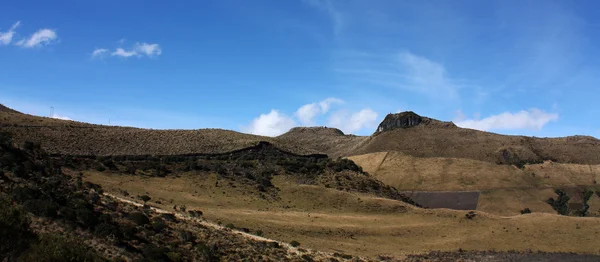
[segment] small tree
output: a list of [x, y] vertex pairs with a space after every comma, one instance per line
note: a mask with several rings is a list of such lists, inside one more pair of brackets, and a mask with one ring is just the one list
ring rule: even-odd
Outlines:
[[519, 212], [522, 214], [528, 214], [532, 212], [529, 208], [526, 208], [522, 210]]
[[140, 195], [140, 199], [145, 202], [144, 203], [144, 204], [152, 199], [150, 198], [152, 197], [150, 197], [146, 195], [142, 195], [141, 197]]
[[570, 201], [570, 197], [563, 191], [559, 189], [556, 189], [555, 192], [558, 195], [557, 199], [551, 198], [549, 198], [546, 202], [552, 206], [555, 211], [557, 211], [558, 214], [563, 215], [568, 215], [569, 211], [568, 204], [569, 199]]

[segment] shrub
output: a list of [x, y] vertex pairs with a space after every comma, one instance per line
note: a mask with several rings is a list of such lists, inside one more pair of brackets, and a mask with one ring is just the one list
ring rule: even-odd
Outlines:
[[152, 223], [152, 227], [155, 232], [160, 232], [166, 228], [168, 227], [165, 222], [161, 219], [155, 219]]
[[557, 211], [558, 214], [563, 215], [568, 215], [569, 211], [568, 204], [569, 199], [570, 201], [570, 197], [563, 191], [559, 189], [556, 189], [555, 192], [558, 196], [557, 199], [549, 198], [546, 202], [551, 205], [554, 210]]
[[475, 218], [477, 214], [473, 211], [469, 211], [465, 216], [467, 219], [471, 219]]
[[140, 212], [133, 212], [128, 215], [128, 218], [136, 224], [136, 225], [141, 226], [149, 223], [150, 221], [148, 217], [144, 214]]
[[135, 237], [136, 231], [137, 231], [135, 227], [127, 224], [123, 225], [121, 225], [120, 230], [120, 231], [125, 239], [132, 239]]
[[147, 244], [142, 248], [142, 252], [145, 258], [149, 259], [151, 261], [166, 261], [169, 259], [167, 255], [167, 254], [170, 250], [166, 247], [159, 247], [152, 244]]
[[102, 237], [115, 236], [115, 237], [119, 235], [119, 231], [118, 227], [108, 223], [99, 223], [95, 228], [94, 233], [99, 236]]
[[312, 257], [306, 254], [304, 254], [300, 257], [305, 261], [309, 262], [313, 262], [314, 261]]
[[99, 164], [96, 168], [96, 171], [100, 172], [104, 172], [106, 169], [104, 166], [100, 165]]
[[519, 212], [522, 214], [527, 214], [533, 212], [528, 208], [526, 208], [522, 210]]
[[151, 197], [150, 197], [146, 195], [141, 195], [143, 196], [138, 197], [145, 203], [151, 200]]
[[298, 241], [294, 240], [290, 242], [290, 244], [292, 247], [296, 247], [300, 246], [300, 243]]
[[261, 236], [262, 237], [264, 233], [263, 232], [262, 230], [257, 230], [255, 233], [256, 236]]
[[80, 208], [75, 210], [75, 212], [78, 222], [84, 226], [85, 227], [92, 228], [96, 225], [97, 221], [97, 217], [92, 210], [91, 210], [84, 208]]
[[12, 206], [9, 200], [3, 197], [0, 197], [0, 257], [5, 257], [11, 253], [15, 254], [26, 249], [30, 241], [34, 239], [35, 237], [29, 226], [30, 222], [24, 211], [17, 207]]
[[180, 262], [185, 260], [184, 259], [183, 256], [179, 253], [172, 251], [167, 253], [166, 254], [166, 255], [170, 261], [176, 262]]
[[194, 242], [196, 238], [195, 237], [192, 232], [184, 230], [179, 230], [178, 233], [179, 237], [182, 242]]
[[23, 204], [23, 208], [27, 211], [32, 213], [38, 216], [49, 217], [55, 217], [57, 216], [58, 206], [53, 202], [48, 200], [36, 199], [32, 199], [25, 201]]
[[203, 260], [203, 261], [212, 262], [220, 261], [218, 247], [215, 243], [209, 246], [203, 243], [200, 243], [197, 248], [198, 248], [200, 254]]
[[40, 240], [22, 255], [17, 259], [20, 261], [71, 261], [75, 262], [82, 261], [103, 261], [103, 259], [92, 251], [86, 246], [82, 245], [81, 242], [76, 242], [54, 234], [47, 234], [41, 236]]
[[236, 228], [234, 224], [230, 223], [229, 223], [225, 225], [225, 227], [231, 229], [235, 229]]
[[351, 255], [341, 253], [337, 253], [337, 252], [332, 255], [335, 257], [339, 257], [345, 259], [351, 259], [354, 257]]

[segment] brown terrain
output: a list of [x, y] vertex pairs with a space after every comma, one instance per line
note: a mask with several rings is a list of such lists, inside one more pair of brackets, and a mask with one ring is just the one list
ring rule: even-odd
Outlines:
[[[117, 241], [97, 233], [99, 225], [71, 231], [68, 227], [70, 217], [58, 212], [57, 222], [51, 222], [55, 231], [75, 232], [70, 238], [84, 238], [87, 246], [102, 257], [121, 257], [128, 261], [155, 255], [155, 248], [171, 255], [166, 261], [174, 261], [177, 254], [185, 261], [210, 261], [212, 255], [223, 261], [238, 261], [241, 254], [253, 261], [599, 261], [600, 250], [596, 244], [600, 239], [600, 194], [595, 184], [600, 177], [600, 141], [591, 137], [541, 138], [502, 135], [459, 128], [453, 124], [419, 116], [411, 112], [389, 115], [372, 136], [345, 135], [339, 130], [325, 127], [295, 128], [276, 138], [249, 135], [220, 129], [186, 130], [158, 130], [104, 126], [32, 116], [0, 107], [0, 131], [12, 136], [13, 145], [22, 146], [30, 159], [60, 166], [69, 187], [79, 179], [87, 183], [80, 190], [89, 191], [91, 187], [101, 187], [106, 196], [91, 206], [97, 212], [112, 214], [111, 224], [120, 232]], [[420, 208], [408, 197], [417, 192], [478, 192], [478, 204], [475, 211]], [[167, 222], [166, 230], [151, 232], [151, 226], [133, 225], [127, 221], [128, 213], [142, 212], [153, 222], [164, 212], [177, 213], [178, 223]], [[555, 189], [563, 189], [569, 196], [569, 214], [574, 215], [585, 202], [589, 207], [584, 217], [560, 215], [545, 200], [557, 197]], [[26, 173], [13, 168], [5, 174], [10, 183], [26, 183], [16, 175]], [[198, 232], [191, 243], [179, 236], [182, 229]], [[48, 224], [37, 222], [31, 225], [36, 234], [47, 231]], [[31, 188], [46, 188], [47, 178], [28, 182]], [[11, 186], [2, 191], [9, 197], [22, 194]], [[203, 210], [200, 218], [181, 210]], [[122, 202], [118, 210], [106, 205], [111, 201]], [[587, 201], [581, 195], [586, 189], [594, 194]], [[132, 226], [136, 229], [134, 235], [121, 233]], [[151, 196], [146, 208], [140, 196]], [[521, 215], [523, 208], [528, 208], [534, 213]], [[49, 152], [46, 160], [37, 150]], [[45, 219], [33, 212], [34, 221]], [[27, 211], [30, 201], [20, 202]], [[23, 169], [30, 169], [31, 164], [23, 164]]]

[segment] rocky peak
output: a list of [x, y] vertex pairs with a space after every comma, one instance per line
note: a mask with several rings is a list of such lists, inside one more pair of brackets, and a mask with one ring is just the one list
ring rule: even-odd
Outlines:
[[378, 127], [376, 133], [378, 133], [400, 128], [410, 128], [421, 125], [435, 125], [441, 127], [456, 127], [452, 122], [444, 122], [437, 120], [421, 116], [411, 111], [404, 112], [393, 114], [388, 114]]

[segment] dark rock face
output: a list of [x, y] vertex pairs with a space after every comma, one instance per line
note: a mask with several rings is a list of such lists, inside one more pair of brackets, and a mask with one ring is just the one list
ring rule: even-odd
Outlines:
[[411, 111], [407, 111], [409, 112], [404, 112], [396, 114], [388, 114], [378, 127], [376, 132], [382, 132], [387, 131], [398, 128], [408, 128], [416, 126], [420, 124], [424, 121], [424, 118]]

